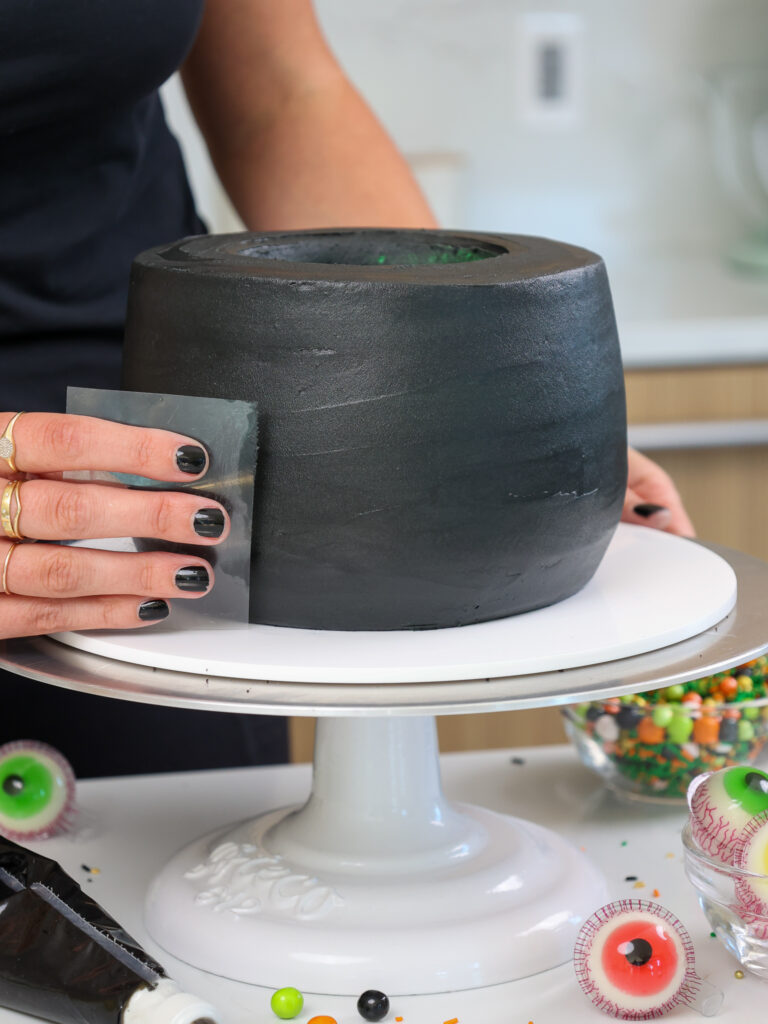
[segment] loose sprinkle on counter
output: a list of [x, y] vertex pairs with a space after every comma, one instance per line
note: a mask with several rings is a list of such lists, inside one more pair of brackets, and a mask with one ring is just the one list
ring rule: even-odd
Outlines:
[[638, 880], [638, 876], [632, 875], [627, 875], [624, 880], [627, 882], [634, 882]]
[[734, 977], [739, 980], [743, 979], [745, 976], [743, 971], [739, 969], [734, 972]]
[[658, 889], [654, 889], [652, 893], [653, 898], [659, 898], [660, 894], [660, 893]]

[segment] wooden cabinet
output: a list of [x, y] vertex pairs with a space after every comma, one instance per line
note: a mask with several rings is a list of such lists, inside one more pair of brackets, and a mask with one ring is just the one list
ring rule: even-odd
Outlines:
[[[765, 523], [768, 506], [768, 445], [751, 445], [651, 451], [647, 453], [671, 474], [688, 508], [699, 536], [703, 539], [726, 545], [768, 560], [768, 530]], [[711, 367], [654, 371], [634, 371], [627, 374], [628, 418], [630, 425], [640, 423], [713, 422], [743, 420], [768, 420], [768, 364], [739, 367]]]
[[[768, 446], [754, 445], [739, 447], [707, 447], [678, 450], [659, 449], [647, 453], [673, 476], [700, 537], [768, 560]], [[768, 419], [768, 365], [753, 365], [628, 371], [626, 375], [629, 425], [647, 424], [702, 423]], [[517, 712], [439, 717], [438, 726], [441, 750], [446, 751], [562, 742], [564, 736], [558, 709], [550, 708]], [[292, 759], [305, 761], [311, 758], [314, 720], [292, 719], [291, 724]]]

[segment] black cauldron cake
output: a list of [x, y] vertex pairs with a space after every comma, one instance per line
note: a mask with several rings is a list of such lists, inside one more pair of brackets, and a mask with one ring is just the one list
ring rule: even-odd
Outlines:
[[626, 481], [626, 422], [623, 377], [614, 313], [604, 263], [582, 248], [535, 237], [435, 231], [343, 229], [192, 237], [142, 253], [132, 267], [122, 386], [131, 390], [258, 401], [260, 441], [252, 547], [251, 622], [330, 630], [382, 630], [463, 626], [547, 606], [575, 594], [593, 576], [620, 518]]

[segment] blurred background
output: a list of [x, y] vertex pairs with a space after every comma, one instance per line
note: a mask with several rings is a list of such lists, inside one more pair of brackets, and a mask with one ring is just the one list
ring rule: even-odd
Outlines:
[[[702, 538], [768, 558], [768, 2], [759, 0], [397, 0], [316, 0], [317, 11], [333, 50], [408, 158], [443, 227], [546, 235], [596, 250], [605, 258], [611, 280], [626, 371], [631, 441], [673, 473]], [[441, 748], [448, 749], [563, 740], [557, 711], [544, 711], [440, 718]], [[168, 116], [181, 141], [201, 213], [214, 231], [239, 230], [241, 226], [216, 180], [176, 79], [163, 89]], [[292, 724], [294, 758], [306, 758], [311, 748], [309, 722]]]

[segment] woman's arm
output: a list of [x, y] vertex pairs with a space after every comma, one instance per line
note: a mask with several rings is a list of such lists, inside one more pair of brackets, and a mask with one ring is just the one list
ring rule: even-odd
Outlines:
[[324, 40], [310, 0], [207, 0], [200, 33], [182, 69], [184, 86], [220, 178], [242, 219], [250, 229], [266, 230], [332, 226], [432, 227], [435, 221], [407, 165], [377, 119], [344, 74]]

